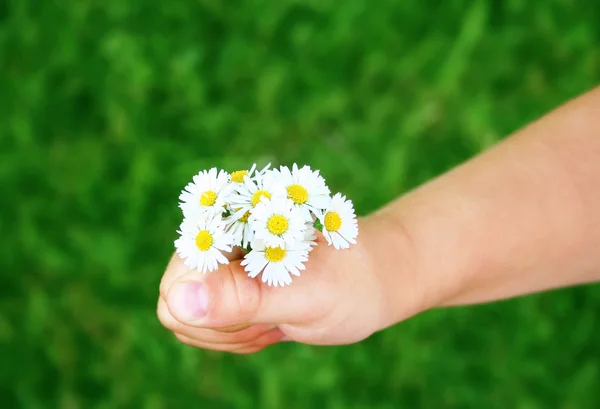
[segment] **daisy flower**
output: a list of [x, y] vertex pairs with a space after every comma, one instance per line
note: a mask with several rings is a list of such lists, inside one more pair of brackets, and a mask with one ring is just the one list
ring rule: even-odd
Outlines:
[[305, 234], [304, 238], [302, 242], [303, 244], [306, 248], [308, 252], [312, 251], [314, 246], [317, 246], [316, 239], [317, 238], [316, 234], [317, 230], [312, 222], [308, 222], [310, 223], [306, 223], [306, 227]]
[[313, 220], [311, 212], [316, 215], [319, 211], [328, 208], [330, 201], [330, 190], [326, 185], [323, 177], [319, 175], [319, 171], [313, 171], [309, 166], [305, 166], [299, 169], [295, 163], [291, 170], [287, 167], [282, 166], [279, 170], [273, 170], [275, 176], [282, 183], [286, 190], [287, 197], [293, 201], [295, 206], [301, 210], [304, 218], [307, 221]]
[[305, 270], [304, 262], [308, 261], [308, 250], [301, 245], [286, 248], [277, 246], [273, 247], [266, 246], [262, 240], [255, 240], [252, 245], [253, 250], [247, 254], [241, 264], [245, 269], [249, 276], [253, 278], [262, 272], [262, 282], [266, 283], [270, 286], [283, 286], [291, 284], [292, 280], [291, 275], [299, 276], [301, 270]]
[[254, 237], [254, 232], [250, 225], [248, 220], [250, 215], [250, 210], [245, 213], [238, 218], [234, 216], [238, 214], [237, 212], [232, 215], [224, 220], [226, 227], [226, 231], [231, 234], [233, 241], [233, 245], [237, 246], [241, 246], [243, 248], [247, 248], [248, 244], [251, 243]]
[[259, 171], [256, 171], [257, 166], [258, 165], [254, 164], [253, 165], [250, 170], [241, 170], [235, 171], [231, 173], [231, 182], [237, 184], [243, 184], [246, 176], [252, 178], [255, 172], [256, 172], [256, 176], [263, 176], [270, 167], [270, 163], [266, 167]]
[[319, 216], [320, 221], [323, 226], [323, 233], [329, 245], [333, 245], [337, 250], [349, 248], [349, 244], [356, 244], [356, 238], [358, 234], [358, 226], [352, 203], [339, 193], [333, 197], [329, 206], [324, 213]]
[[305, 236], [306, 224], [299, 209], [295, 208], [292, 201], [284, 197], [276, 197], [271, 200], [264, 198], [258, 203], [252, 212], [249, 219], [251, 226], [255, 233], [256, 238], [264, 241], [266, 246], [293, 246], [298, 242], [303, 240]]
[[236, 192], [230, 194], [227, 203], [230, 209], [235, 209], [234, 218], [239, 219], [245, 215], [248, 211], [252, 211], [256, 205], [260, 202], [263, 197], [270, 199], [278, 197], [285, 197], [285, 190], [281, 184], [273, 177], [273, 172], [265, 168], [263, 171], [255, 173], [254, 177], [250, 178], [245, 175], [242, 184], [236, 184]]
[[222, 211], [227, 197], [231, 191], [231, 186], [229, 183], [229, 177], [228, 173], [222, 170], [217, 173], [217, 169], [213, 168], [207, 171], [202, 171], [193, 177], [193, 182], [189, 183], [179, 197], [181, 201], [180, 206], [185, 216], [187, 217], [199, 212], [210, 211]]
[[176, 250], [179, 256], [184, 260], [184, 264], [188, 267], [204, 273], [218, 269], [218, 264], [228, 264], [228, 259], [221, 253], [224, 251], [231, 252], [232, 238], [230, 234], [224, 231], [221, 213], [215, 212], [207, 212], [202, 214], [197, 214], [192, 217], [184, 219], [178, 232], [181, 236], [175, 241]]

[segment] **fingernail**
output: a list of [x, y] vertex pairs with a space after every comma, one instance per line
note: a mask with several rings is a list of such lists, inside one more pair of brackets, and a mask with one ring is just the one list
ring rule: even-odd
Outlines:
[[189, 320], [197, 320], [202, 318], [206, 315], [208, 304], [208, 298], [203, 284], [199, 282], [184, 282], [176, 285], [170, 290], [175, 294], [169, 294], [169, 299], [171, 302], [170, 308], [174, 309], [173, 314], [177, 317]]
[[294, 340], [287, 336], [285, 336], [281, 338], [281, 342], [293, 342]]

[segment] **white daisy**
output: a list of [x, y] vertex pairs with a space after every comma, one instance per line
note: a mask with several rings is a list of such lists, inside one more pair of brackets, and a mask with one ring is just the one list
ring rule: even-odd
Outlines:
[[260, 176], [264, 175], [270, 167], [270, 163], [266, 167], [259, 171], [256, 172], [257, 165], [254, 163], [250, 170], [241, 170], [235, 171], [231, 173], [231, 182], [237, 184], [243, 184], [246, 176], [252, 178], [256, 176]]
[[231, 191], [231, 185], [229, 182], [229, 175], [223, 170], [217, 172], [217, 168], [213, 168], [207, 171], [202, 171], [193, 177], [193, 182], [189, 183], [179, 197], [181, 201], [180, 206], [185, 216], [192, 216], [197, 213], [207, 211], [211, 211], [222, 212], [228, 196]]
[[312, 220], [311, 212], [316, 215], [319, 211], [328, 208], [330, 201], [330, 190], [326, 185], [323, 177], [319, 175], [319, 171], [313, 171], [309, 166], [305, 166], [299, 169], [295, 163], [291, 170], [287, 167], [282, 166], [279, 170], [274, 170], [275, 177], [280, 180], [286, 190], [287, 197], [293, 200], [295, 206], [301, 209], [303, 216], [306, 221]]
[[323, 234], [329, 245], [333, 245], [337, 250], [349, 248], [350, 244], [356, 244], [356, 238], [358, 234], [358, 227], [352, 201], [348, 200], [338, 192], [332, 199], [329, 207], [319, 217], [320, 221], [323, 226]]
[[316, 239], [317, 235], [316, 234], [317, 230], [314, 226], [314, 222], [308, 222], [310, 223], [306, 223], [306, 227], [305, 234], [304, 238], [302, 242], [303, 244], [306, 248], [308, 252], [312, 251], [314, 246], [317, 246]]
[[270, 286], [282, 286], [291, 284], [292, 280], [291, 275], [299, 276], [301, 270], [305, 270], [304, 262], [308, 261], [308, 252], [306, 248], [301, 245], [286, 248], [280, 247], [269, 247], [261, 240], [255, 240], [252, 245], [253, 250], [247, 254], [241, 264], [249, 274], [247, 275], [253, 278], [262, 272], [262, 282], [266, 283]]
[[182, 223], [178, 232], [181, 236], [175, 241], [175, 246], [178, 254], [183, 259], [186, 266], [199, 272], [212, 271], [218, 269], [218, 263], [224, 264], [228, 264], [228, 260], [222, 253], [222, 251], [231, 252], [232, 238], [230, 234], [225, 232], [222, 219], [220, 213], [206, 212], [186, 219]]
[[248, 244], [251, 243], [254, 237], [254, 232], [250, 225], [248, 220], [250, 215], [250, 211], [245, 212], [247, 213], [241, 215], [239, 218], [235, 217], [238, 213], [237, 212], [233, 214], [229, 217], [224, 220], [226, 227], [226, 231], [232, 235], [233, 241], [233, 245], [237, 246], [241, 246], [243, 248], [247, 248]]
[[291, 200], [283, 197], [276, 197], [271, 200], [264, 198], [256, 205], [251, 214], [249, 220], [257, 239], [264, 241], [266, 246], [293, 246], [304, 239], [305, 235], [306, 225], [302, 217], [300, 210], [296, 208]]
[[244, 216], [248, 211], [252, 211], [260, 201], [262, 197], [269, 199], [280, 197], [285, 197], [285, 190], [281, 184], [274, 178], [273, 171], [264, 169], [257, 173], [251, 178], [246, 175], [243, 180], [243, 184], [236, 184], [235, 188], [236, 192], [229, 195], [227, 202], [230, 209], [235, 209], [234, 218], [238, 219]]

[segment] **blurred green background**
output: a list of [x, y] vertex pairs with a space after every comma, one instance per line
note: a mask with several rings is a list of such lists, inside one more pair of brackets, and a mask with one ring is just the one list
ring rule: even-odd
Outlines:
[[594, 286], [559, 291], [490, 305], [428, 312], [356, 345], [331, 348], [284, 344], [253, 356], [239, 356], [195, 350], [180, 344], [155, 319], [158, 283], [173, 246], [180, 215], [176, 204], [179, 191], [199, 169], [216, 166], [234, 170], [252, 163], [309, 164], [322, 170], [333, 190], [348, 193], [362, 215], [470, 157], [536, 117], [600, 82], [600, 9], [596, 0], [530, 2], [526, 0], [486, 1], [311, 0], [301, 1], [0, 0], [0, 231], [0, 407], [5, 408], [482, 408], [598, 408], [600, 375], [600, 288]]

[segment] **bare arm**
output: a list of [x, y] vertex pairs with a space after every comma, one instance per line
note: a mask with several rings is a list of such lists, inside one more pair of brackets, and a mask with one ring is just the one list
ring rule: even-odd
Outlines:
[[479, 156], [394, 202], [374, 216], [399, 220], [414, 250], [414, 269], [430, 305], [451, 305], [484, 302], [564, 286], [600, 280], [600, 87], [566, 104]]

